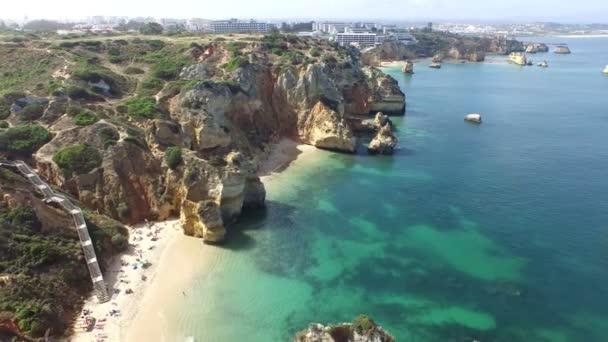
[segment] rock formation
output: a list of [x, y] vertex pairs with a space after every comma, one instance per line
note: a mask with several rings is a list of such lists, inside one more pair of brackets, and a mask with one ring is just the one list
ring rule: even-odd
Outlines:
[[345, 323], [337, 325], [331, 325], [325, 326], [321, 324], [317, 323], [310, 324], [308, 328], [298, 333], [291, 342], [396, 342], [395, 338], [388, 333], [381, 327], [377, 325], [374, 321], [363, 315], [359, 315], [353, 323]]
[[383, 154], [388, 155], [393, 154], [396, 145], [398, 141], [393, 133], [392, 128], [390, 124], [386, 123], [379, 129], [377, 134], [372, 140], [368, 146], [368, 152], [371, 154]]
[[[103, 61], [97, 61], [92, 78], [68, 65], [60, 69], [66, 74], [82, 73], [78, 76], [89, 81], [76, 83], [83, 98], [56, 91], [49, 97], [27, 97], [19, 95], [7, 100], [15, 109], [7, 120], [13, 125], [20, 123], [18, 111], [30, 102], [40, 103], [44, 111], [33, 122], [48, 128], [53, 139], [33, 154], [31, 162], [46, 180], [68, 192], [88, 208], [108, 215], [124, 223], [132, 224], [145, 220], [160, 220], [179, 215], [185, 234], [201, 237], [207, 242], [216, 243], [225, 239], [227, 225], [237, 219], [244, 208], [264, 206], [265, 188], [256, 173], [261, 159], [270, 144], [281, 138], [289, 138], [321, 148], [351, 153], [355, 151], [355, 125], [371, 112], [382, 111], [389, 114], [403, 115], [405, 107], [405, 96], [395, 80], [375, 67], [363, 66], [357, 50], [333, 47], [328, 42], [294, 39], [275, 36], [245, 42], [221, 42], [192, 47], [188, 52], [177, 52], [170, 46], [163, 50], [177, 60], [187, 60], [178, 71], [161, 77], [172, 79], [161, 90], [155, 89], [153, 101], [145, 106], [155, 111], [144, 116], [131, 115], [128, 101], [134, 97], [137, 101], [145, 95], [130, 96], [134, 80], [103, 68]], [[99, 152], [100, 161], [84, 172], [65, 172], [53, 159], [60, 150], [83, 143]], [[100, 120], [84, 125], [77, 124], [75, 116], [84, 110], [96, 113]], [[169, 147], [181, 149], [181, 160], [172, 167], [163, 159]], [[106, 88], [104, 84], [113, 87], [94, 94], [93, 100], [86, 98], [93, 88]], [[275, 55], [268, 46], [274, 44], [284, 50], [284, 56]], [[60, 80], [66, 88], [73, 87], [74, 76]], [[310, 54], [313, 47], [325, 54], [319, 59]], [[234, 67], [227, 66], [231, 60], [239, 63]], [[113, 101], [101, 101], [104, 96]], [[134, 45], [142, 42], [126, 42]]]
[[568, 46], [557, 46], [554, 51], [554, 53], [559, 54], [570, 54], [571, 52], [571, 51]]
[[464, 119], [467, 121], [477, 123], [481, 123], [482, 121], [481, 115], [476, 113], [471, 113], [473, 114], [467, 114]]
[[407, 74], [414, 74], [414, 65], [410, 60], [406, 60], [406, 61], [402, 69], [402, 73], [403, 72]]
[[549, 50], [548, 46], [546, 44], [542, 43], [529, 43], [525, 44], [525, 52], [528, 53], [537, 53], [548, 52]]
[[479, 62], [485, 59], [486, 54], [496, 54], [507, 55], [512, 52], [523, 52], [525, 48], [522, 42], [501, 38], [473, 37], [454, 34], [443, 32], [422, 32], [417, 31], [412, 32], [416, 39], [416, 43], [408, 45], [395, 41], [388, 41], [364, 51], [361, 59], [365, 65], [379, 66], [383, 61], [388, 61], [405, 60], [415, 58], [426, 58], [433, 57], [435, 62], [439, 62], [445, 59], [462, 60], [474, 62]]

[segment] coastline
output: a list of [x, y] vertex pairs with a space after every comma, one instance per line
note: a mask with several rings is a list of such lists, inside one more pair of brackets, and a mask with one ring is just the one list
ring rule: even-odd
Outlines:
[[[106, 272], [109, 284], [124, 280], [129, 282], [112, 286], [120, 288], [120, 293], [114, 294], [110, 302], [99, 304], [94, 296], [86, 300], [83, 311], [88, 310], [98, 321], [103, 320], [93, 330], [86, 332], [79, 328], [79, 318], [75, 324], [70, 341], [80, 342], [91, 341], [133, 341], [137, 340], [156, 341], [174, 341], [175, 333], [171, 331], [170, 323], [167, 318], [170, 314], [176, 298], [181, 299], [186, 298], [193, 278], [213, 265], [218, 253], [217, 247], [203, 244], [200, 239], [184, 235], [177, 219], [169, 221], [153, 223], [149, 229], [147, 224], [136, 225], [130, 229], [130, 246], [129, 251], [115, 258]], [[316, 155], [311, 152], [320, 151], [312, 146], [299, 144], [289, 139], [284, 139], [270, 146], [259, 167], [259, 176], [266, 186], [276, 180], [278, 175], [295, 162], [300, 163]], [[152, 264], [143, 272], [140, 267], [133, 269], [133, 264], [139, 256], [136, 251], [142, 249], [144, 259]], [[145, 234], [158, 229], [158, 239], [155, 243]], [[126, 288], [133, 289], [133, 294], [125, 294]], [[119, 311], [118, 315], [110, 315], [111, 310]], [[148, 278], [144, 281], [140, 278], [143, 273]]]

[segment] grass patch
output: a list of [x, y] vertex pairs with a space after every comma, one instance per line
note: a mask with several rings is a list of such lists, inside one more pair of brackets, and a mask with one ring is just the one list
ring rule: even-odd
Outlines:
[[238, 55], [231, 58], [228, 63], [227, 63], [221, 66], [227, 71], [233, 71], [239, 68], [247, 66], [249, 63], [249, 61], [247, 57]]
[[84, 110], [77, 114], [74, 118], [75, 124], [79, 126], [86, 126], [91, 125], [98, 121], [99, 120], [98, 116], [94, 113], [90, 111], [86, 110]]
[[56, 152], [53, 157], [53, 160], [66, 175], [66, 176], [70, 177], [74, 174], [83, 174], [88, 173], [101, 165], [102, 159], [96, 148], [86, 144], [79, 144], [64, 148]]
[[33, 104], [25, 106], [21, 111], [20, 110], [17, 114], [20, 119], [26, 121], [33, 121], [38, 119], [43, 115], [44, 111], [44, 106]]
[[156, 117], [160, 112], [159, 108], [156, 103], [155, 99], [148, 97], [136, 97], [126, 100], [125, 104], [127, 108], [127, 113], [129, 116], [143, 118], [151, 119]]
[[0, 120], [2, 120], [7, 119], [10, 115], [11, 114], [10, 109], [10, 105], [5, 99], [1, 98], [0, 99]]
[[152, 96], [156, 94], [161, 91], [164, 86], [164, 82], [161, 78], [149, 77], [142, 81], [139, 85], [137, 92], [139, 96]]
[[153, 77], [165, 80], [172, 80], [178, 77], [180, 72], [184, 66], [188, 63], [188, 58], [181, 56], [169, 58], [166, 57], [156, 61], [151, 70], [151, 74]]
[[50, 132], [43, 127], [38, 125], [29, 124], [27, 125], [20, 125], [10, 128], [3, 132], [0, 132], [0, 151], [5, 151], [14, 154], [28, 156], [36, 151], [50, 140], [51, 136]]

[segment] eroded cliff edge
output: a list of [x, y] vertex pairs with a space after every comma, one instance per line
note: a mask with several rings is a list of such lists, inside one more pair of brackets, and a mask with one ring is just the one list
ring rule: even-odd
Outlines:
[[[88, 208], [129, 224], [149, 220], [160, 220], [179, 215], [186, 234], [201, 237], [207, 242], [216, 243], [225, 239], [227, 224], [236, 219], [244, 208], [264, 206], [265, 189], [256, 172], [270, 145], [281, 138], [288, 138], [320, 148], [354, 153], [356, 137], [353, 127], [359, 119], [380, 110], [387, 114], [404, 114], [405, 95], [400, 91], [396, 81], [375, 68], [363, 66], [357, 50], [341, 48], [323, 41], [281, 36], [256, 36], [233, 41], [191, 42], [187, 47], [176, 43], [145, 41], [70, 42], [48, 50], [44, 57], [49, 60], [49, 95], [38, 89], [7, 93], [2, 100], [10, 110], [7, 120], [11, 130], [26, 125], [39, 125], [50, 132], [49, 140], [30, 156], [4, 147], [5, 153], [10, 158], [26, 158], [51, 183], [68, 192]], [[32, 43], [10, 48], [9, 53], [39, 52]], [[34, 105], [39, 113], [31, 115]]]

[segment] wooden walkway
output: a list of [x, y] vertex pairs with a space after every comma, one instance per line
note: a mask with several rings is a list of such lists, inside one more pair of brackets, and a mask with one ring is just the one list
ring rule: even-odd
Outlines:
[[22, 161], [0, 161], [0, 166], [7, 166], [15, 168], [32, 183], [37, 190], [42, 193], [47, 203], [53, 202], [58, 204], [66, 211], [71, 214], [78, 234], [90, 275], [97, 297], [100, 302], [106, 302], [111, 299], [99, 265], [83, 214], [81, 209], [73, 204], [68, 198], [61, 194], [54, 192], [51, 187], [40, 178], [27, 164]]

